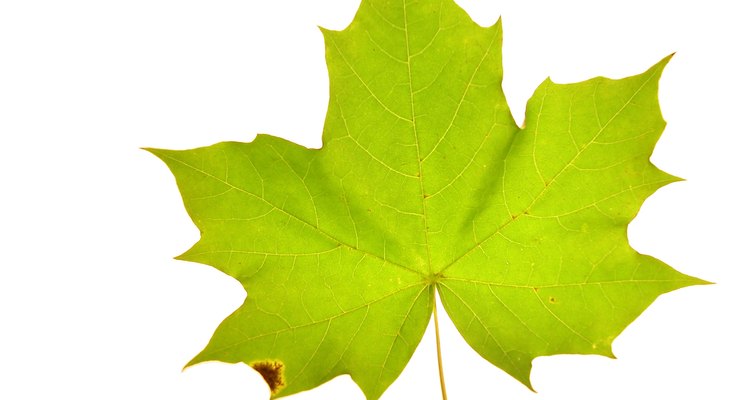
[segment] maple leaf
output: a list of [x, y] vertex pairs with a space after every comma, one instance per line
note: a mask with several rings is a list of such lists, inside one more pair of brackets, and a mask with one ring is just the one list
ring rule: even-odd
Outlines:
[[308, 149], [275, 137], [260, 134], [250, 143], [226, 143], [185, 151], [147, 149], [167, 163], [176, 178], [186, 209], [202, 234], [200, 240], [178, 259], [208, 264], [239, 280], [248, 293], [243, 305], [221, 324], [207, 346], [188, 365], [210, 360], [247, 363], [263, 374], [275, 398], [310, 389], [342, 374], [349, 374], [369, 399], [377, 399], [403, 370], [426, 330], [437, 294], [462, 337], [483, 357], [528, 386], [533, 357], [565, 353], [611, 355], [611, 341], [660, 294], [704, 281], [681, 274], [657, 259], [638, 253], [628, 245], [626, 229], [645, 199], [658, 188], [678, 179], [654, 167], [648, 159], [665, 125], [658, 106], [657, 85], [669, 56], [640, 75], [618, 80], [599, 78], [564, 86], [546, 79], [529, 100], [524, 128], [516, 126], [501, 89], [501, 21], [486, 29], [479, 26], [451, 0], [404, 1], [364, 0], [351, 25], [343, 31], [323, 31], [330, 78], [330, 99], [321, 149]]

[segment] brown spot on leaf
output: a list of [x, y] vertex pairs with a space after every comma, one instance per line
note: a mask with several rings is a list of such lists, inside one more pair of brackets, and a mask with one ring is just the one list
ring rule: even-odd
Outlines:
[[549, 302], [552, 303], [556, 303], [556, 301], [557, 301], [555, 297], [549, 297]]
[[270, 388], [272, 394], [275, 394], [285, 386], [284, 373], [284, 363], [277, 361], [260, 361], [252, 364], [251, 367], [260, 373]]

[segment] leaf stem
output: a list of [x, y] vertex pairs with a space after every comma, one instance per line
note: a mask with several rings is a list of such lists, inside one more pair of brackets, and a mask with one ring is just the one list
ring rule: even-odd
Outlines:
[[442, 397], [443, 400], [447, 400], [447, 397], [443, 367], [441, 349], [440, 337], [438, 320], [437, 303], [437, 293], [433, 291], [433, 316], [435, 329], [436, 341], [437, 357]]

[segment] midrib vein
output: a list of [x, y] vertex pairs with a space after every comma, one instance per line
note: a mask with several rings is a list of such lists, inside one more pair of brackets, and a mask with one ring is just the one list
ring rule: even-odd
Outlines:
[[423, 274], [411, 268], [394, 262], [347, 243], [337, 238], [313, 224], [272, 203], [263, 197], [237, 186], [206, 171], [176, 158], [162, 153], [162, 156], [180, 164], [217, 181], [227, 186], [232, 189], [256, 199], [264, 203], [303, 224], [308, 226], [321, 235], [334, 242], [339, 246], [343, 246], [355, 251], [384, 262], [386, 265], [390, 265], [418, 275], [423, 275]]
[[416, 151], [416, 159], [418, 167], [418, 178], [420, 185], [420, 199], [422, 208], [424, 240], [426, 249], [427, 261], [427, 266], [429, 273], [433, 273], [431, 258], [431, 252], [429, 242], [429, 230], [424, 183], [424, 178], [420, 146], [416, 123], [416, 116], [414, 104], [414, 96], [412, 67], [412, 57], [410, 47], [406, 0], [402, 0], [403, 10], [404, 31], [406, 52], [406, 62], [408, 75], [411, 115], [411, 122]]
[[[226, 350], [248, 342], [272, 335], [276, 335], [287, 332], [305, 328], [324, 323], [328, 323], [338, 318], [341, 318], [363, 309], [368, 309], [373, 305], [411, 289], [423, 286], [422, 282], [418, 282], [394, 290], [368, 302], [363, 303], [347, 310], [342, 310], [341, 312], [319, 320], [315, 320], [305, 323], [297, 325], [290, 325], [285, 328], [275, 330], [240, 339], [231, 344], [213, 350], [207, 354], [217, 354]], [[416, 295], [417, 299], [424, 291], [424, 286]]]
[[[607, 121], [597, 132], [583, 147], [579, 149], [575, 156], [545, 184], [543, 188], [524, 210], [515, 215], [511, 215], [511, 218], [500, 224], [496, 230], [458, 257], [440, 269], [439, 273], [442, 274], [461, 260], [479, 248], [484, 244], [495, 237], [510, 225], [527, 214], [544, 196], [552, 185], [556, 182], [558, 178], [572, 166], [579, 158], [603, 133], [607, 128], [628, 106], [632, 104], [633, 100], [654, 77], [657, 73], [655, 70], [633, 93], [628, 99]], [[513, 145], [520, 135], [524, 130], [517, 132], [513, 139]], [[505, 153], [506, 160], [509, 153]], [[552, 82], [547, 82], [548, 86]]]

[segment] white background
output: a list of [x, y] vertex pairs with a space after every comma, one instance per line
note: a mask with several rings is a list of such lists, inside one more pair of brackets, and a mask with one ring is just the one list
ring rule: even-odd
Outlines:
[[[315, 26], [343, 29], [357, 8], [357, 0], [210, 1], [69, 1], [1, 0], [0, 5], [0, 379], [0, 399], [265, 399], [269, 395], [262, 379], [246, 366], [208, 363], [181, 372], [181, 367], [204, 346], [218, 323], [242, 302], [244, 293], [238, 283], [207, 266], [171, 260], [199, 238], [184, 210], [171, 174], [161, 162], [138, 147], [189, 148], [227, 140], [250, 141], [256, 132], [272, 133], [311, 147], [319, 146], [328, 94], [322, 37]], [[536, 359], [532, 376], [536, 395], [473, 353], [442, 315], [445, 371], [450, 399], [748, 399], [748, 282], [747, 234], [748, 113], [747, 40], [750, 34], [741, 1], [600, 1], [462, 0], [476, 21], [488, 26], [502, 13], [504, 25], [505, 91], [520, 124], [526, 100], [548, 74], [557, 82], [572, 82], [599, 75], [621, 77], [639, 73], [669, 53], [678, 51], [662, 77], [660, 97], [668, 126], [652, 159], [659, 167], [688, 180], [665, 187], [648, 200], [629, 231], [632, 245], [639, 251], [656, 256], [682, 271], [719, 284], [684, 289], [661, 297], [613, 343], [618, 361], [594, 356], [559, 356]], [[411, 362], [382, 399], [439, 399], [432, 326]], [[364, 398], [349, 378], [344, 376], [292, 399], [357, 399]]]

